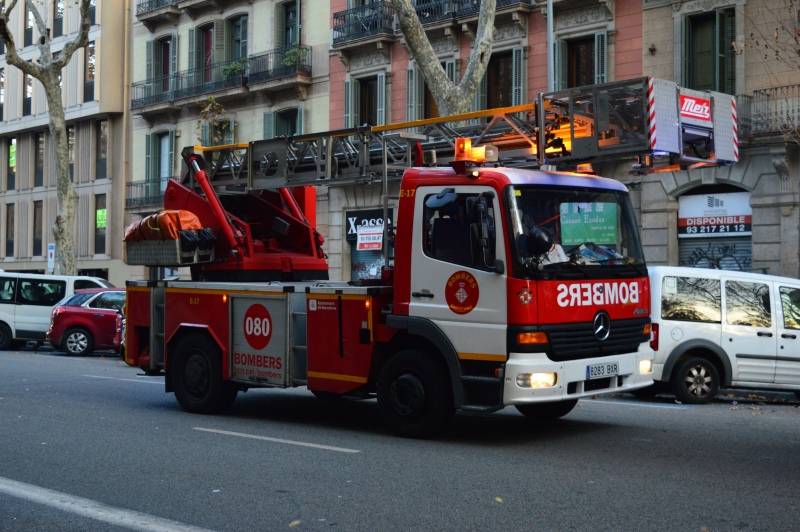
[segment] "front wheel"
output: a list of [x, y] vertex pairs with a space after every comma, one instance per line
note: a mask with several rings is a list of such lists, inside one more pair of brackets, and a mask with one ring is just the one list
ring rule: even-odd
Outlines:
[[223, 380], [220, 348], [205, 336], [190, 335], [183, 338], [176, 347], [171, 361], [169, 370], [175, 396], [181, 406], [188, 412], [202, 414], [216, 414], [224, 411], [231, 406], [239, 391], [229, 382]]
[[518, 411], [528, 418], [537, 421], [548, 421], [560, 418], [571, 412], [577, 404], [578, 399], [546, 403], [538, 403], [515, 405]]
[[445, 373], [434, 360], [415, 350], [406, 350], [398, 353], [389, 360], [380, 372], [377, 387], [377, 400], [382, 417], [390, 428], [401, 437], [422, 438], [430, 436], [444, 427], [454, 414], [454, 410], [451, 385]]
[[714, 364], [703, 358], [692, 358], [679, 365], [673, 373], [670, 382], [674, 394], [680, 402], [688, 404], [705, 404], [711, 402], [718, 392], [720, 384], [719, 374]]

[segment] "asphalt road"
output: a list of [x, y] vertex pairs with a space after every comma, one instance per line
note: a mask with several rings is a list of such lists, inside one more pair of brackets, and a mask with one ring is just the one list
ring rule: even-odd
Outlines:
[[583, 400], [569, 416], [547, 426], [533, 425], [511, 408], [491, 415], [458, 414], [444, 437], [426, 441], [399, 439], [381, 425], [375, 400], [322, 401], [303, 390], [257, 390], [242, 394], [226, 416], [198, 416], [183, 412], [172, 395], [163, 392], [163, 377], [145, 377], [113, 356], [68, 357], [57, 352], [0, 352], [0, 531], [177, 530], [331, 530], [364, 531], [392, 530], [683, 531], [796, 530], [800, 508], [800, 406], [792, 394], [738, 395], [704, 406], [679, 405], [669, 396], [645, 402], [626, 395]]

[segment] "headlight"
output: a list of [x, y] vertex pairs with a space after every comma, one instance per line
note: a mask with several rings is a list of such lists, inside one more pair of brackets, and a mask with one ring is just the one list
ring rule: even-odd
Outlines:
[[647, 359], [639, 361], [639, 373], [643, 375], [646, 374], [652, 373], [653, 369], [653, 363], [652, 359]]
[[517, 375], [516, 379], [516, 383], [519, 387], [526, 388], [542, 388], [553, 387], [557, 382], [557, 373], [543, 373], [521, 374]]

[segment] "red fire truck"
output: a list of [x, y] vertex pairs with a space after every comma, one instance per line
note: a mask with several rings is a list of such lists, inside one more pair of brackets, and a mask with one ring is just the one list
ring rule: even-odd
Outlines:
[[[224, 412], [244, 389], [304, 387], [319, 397], [376, 397], [381, 415], [391, 429], [401, 436], [424, 437], [443, 427], [456, 409], [489, 413], [513, 404], [524, 416], [539, 420], [563, 417], [584, 397], [634, 390], [652, 384], [648, 278], [636, 220], [626, 186], [617, 181], [578, 172], [562, 171], [555, 166], [636, 155], [638, 173], [653, 171], [652, 81], [645, 79], [540, 96], [536, 104], [415, 123], [341, 131], [212, 148], [186, 148], [183, 153], [188, 170], [183, 180], [170, 182], [165, 194], [165, 209], [187, 211], [196, 215], [213, 244], [192, 248], [191, 241], [146, 241], [127, 244], [129, 263], [191, 267], [192, 280], [129, 281], [127, 287], [126, 363], [152, 373], [165, 372], [166, 392], [173, 392], [185, 411], [206, 414]], [[301, 185], [355, 186], [367, 182], [383, 182], [384, 213], [395, 200], [396, 223], [386, 220], [382, 242], [386, 259], [380, 279], [353, 283], [328, 281], [322, 241], [289, 188]], [[700, 164], [727, 164], [712, 140], [721, 136], [696, 125], [677, 132], [678, 151], [658, 155], [683, 168]], [[400, 180], [395, 197], [389, 197], [392, 180]], [[710, 94], [720, 101], [731, 102], [730, 96]], [[678, 109], [680, 89], [672, 95]]]

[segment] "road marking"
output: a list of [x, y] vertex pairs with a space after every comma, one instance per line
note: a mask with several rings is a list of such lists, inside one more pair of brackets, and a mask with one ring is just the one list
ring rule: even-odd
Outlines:
[[294, 445], [303, 446], [346, 453], [360, 453], [360, 450], [336, 447], [297, 441], [288, 440], [248, 434], [200, 427], [194, 427], [195, 430], [203, 431], [218, 434], [242, 437], [278, 443], [282, 443]]
[[586, 404], [596, 403], [613, 404], [617, 405], [622, 404], [630, 406], [650, 408], [675, 409], [688, 409], [692, 406], [674, 404], [676, 405], [662, 404], [648, 404], [631, 402], [615, 401], [593, 400], [588, 401], [580, 401]]
[[158, 381], [146, 379], [136, 379], [118, 378], [105, 376], [89, 375], [83, 375], [84, 377], [100, 379], [114, 380], [119, 381], [132, 382], [152, 384], [157, 384], [164, 385], [163, 381]]
[[23, 499], [113, 525], [142, 531], [187, 532], [210, 532], [205, 529], [139, 512], [116, 508], [92, 500], [74, 496], [40, 487], [0, 477], [0, 493]]

